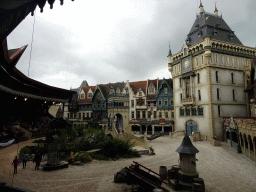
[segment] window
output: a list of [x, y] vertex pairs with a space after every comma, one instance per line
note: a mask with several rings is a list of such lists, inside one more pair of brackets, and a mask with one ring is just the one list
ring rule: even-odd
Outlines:
[[201, 74], [197, 73], [197, 83], [200, 84], [200, 75]]
[[218, 61], [218, 54], [216, 52], [215, 56], [216, 64], [220, 63]]
[[140, 119], [140, 111], [137, 111], [137, 119]]
[[98, 93], [97, 98], [100, 99], [100, 94], [99, 95]]
[[197, 58], [196, 56], [195, 61], [196, 66], [198, 66], [198, 56]]
[[218, 75], [218, 71], [216, 71], [216, 82], [219, 82]]
[[174, 67], [174, 74], [176, 74], [176, 64]]
[[81, 113], [79, 113], [79, 119], [81, 119]]
[[239, 58], [236, 58], [236, 64], [238, 68], [239, 66]]
[[174, 112], [171, 112], [171, 117], [174, 118]]
[[229, 56], [226, 56], [226, 64], [228, 67], [229, 63]]
[[231, 66], [234, 66], [234, 57], [231, 57]]
[[148, 118], [151, 118], [151, 111], [148, 111]]
[[84, 93], [83, 95], [82, 93], [80, 96], [81, 99], [84, 99], [85, 97]]
[[232, 92], [233, 96], [233, 100], [235, 101], [236, 99], [235, 94], [235, 90], [233, 88]]
[[178, 72], [181, 72], [181, 65], [179, 63], [178, 68]]
[[188, 49], [184, 48], [184, 56], [188, 55], [187, 54], [187, 50]]
[[180, 99], [182, 102], [182, 93], [180, 93]]
[[213, 63], [213, 59], [214, 55], [212, 52], [210, 62]]
[[96, 108], [96, 104], [94, 104], [94, 110]]
[[140, 96], [142, 96], [142, 92], [140, 90], [139, 95]]
[[154, 118], [156, 118], [156, 113], [158, 112], [154, 111]]
[[182, 87], [182, 79], [178, 79], [180, 80], [180, 87]]
[[100, 109], [100, 104], [99, 105], [98, 103], [97, 108]]
[[70, 116], [70, 113], [66, 114], [68, 115], [67, 117], [69, 120]]
[[168, 112], [165, 112], [165, 118], [168, 118]]
[[134, 100], [131, 100], [131, 107], [134, 107]]
[[234, 75], [235, 74], [231, 73], [231, 81], [234, 85]]
[[180, 116], [184, 116], [184, 109], [180, 108]]
[[190, 116], [190, 109], [188, 108], [186, 108], [186, 116]]
[[159, 112], [159, 118], [162, 118], [162, 112]]
[[164, 90], [164, 94], [167, 94], [167, 87], [165, 87]]
[[171, 99], [170, 98], [171, 106], [173, 106], [173, 100]]
[[198, 107], [198, 116], [203, 116], [203, 108], [202, 107]]
[[105, 103], [102, 103], [102, 108], [105, 109]]
[[218, 114], [220, 117], [220, 105], [218, 105]]
[[168, 106], [168, 99], [165, 99], [165, 106]]
[[92, 93], [88, 93], [88, 98], [91, 98], [92, 97]]
[[142, 118], [145, 119], [146, 117], [146, 111], [142, 111]]
[[158, 102], [158, 106], [162, 106], [162, 101], [161, 98]]
[[131, 114], [131, 118], [134, 119], [134, 111], [132, 111]]
[[219, 88], [217, 88], [217, 100], [221, 99], [219, 97]]
[[198, 100], [201, 100], [201, 94], [199, 89], [198, 92]]
[[244, 59], [242, 57], [240, 63], [241, 61], [241, 67], [245, 66], [244, 65]]
[[204, 55], [201, 55], [201, 64], [205, 63], [204, 62]]
[[221, 64], [224, 65], [224, 55], [221, 55]]
[[192, 108], [192, 116], [196, 116], [196, 108]]

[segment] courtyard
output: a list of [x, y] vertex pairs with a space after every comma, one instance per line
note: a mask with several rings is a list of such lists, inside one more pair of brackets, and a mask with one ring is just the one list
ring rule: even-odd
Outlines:
[[[34, 170], [35, 163], [29, 161], [26, 169], [22, 169], [22, 165], [18, 165], [18, 174], [13, 176], [13, 167], [11, 164], [13, 159], [17, 153], [17, 150], [27, 145], [33, 145], [32, 140], [23, 142], [19, 144], [14, 144], [0, 150], [0, 181], [12, 186], [38, 192], [65, 191], [110, 192], [131, 191], [131, 185], [121, 184], [114, 183], [114, 173], [131, 164], [135, 161], [151, 169], [156, 172], [159, 172], [159, 166], [166, 166], [170, 170], [172, 165], [178, 165], [178, 153], [174, 151], [179, 147], [182, 141], [182, 137], [170, 139], [167, 135], [152, 141], [148, 141], [148, 145], [154, 148], [156, 155], [143, 155], [139, 158], [129, 159], [122, 159], [115, 161], [105, 161], [93, 160], [91, 163], [80, 166], [69, 165], [69, 169], [62, 169], [49, 172], [41, 170]], [[243, 155], [236, 153], [235, 148], [230, 148], [227, 143], [222, 142], [220, 147], [215, 147], [206, 141], [198, 141], [192, 143], [199, 151], [196, 156], [197, 160], [197, 169], [200, 177], [204, 179], [206, 191], [211, 192], [252, 192], [256, 191], [256, 164]]]

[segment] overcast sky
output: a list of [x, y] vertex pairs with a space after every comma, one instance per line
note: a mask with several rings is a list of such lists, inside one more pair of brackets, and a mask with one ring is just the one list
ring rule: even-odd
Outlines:
[[[63, 6], [60, 6], [59, 1], [55, 1], [52, 11], [47, 3], [42, 14], [38, 7], [35, 14], [34, 38], [30, 64], [29, 77], [49, 85], [66, 89], [75, 88], [79, 87], [83, 80], [87, 80], [90, 86], [98, 84], [114, 83], [129, 80], [130, 82], [158, 78], [168, 78], [172, 76], [168, 71], [167, 58], [170, 40], [171, 48], [173, 55], [181, 50], [183, 43], [195, 20], [196, 15], [199, 11], [199, 0], [96, 0], [92, 1], [78, 0], [65, 0]], [[220, 14], [222, 13], [223, 18], [244, 45], [248, 46], [255, 47], [256, 43], [256, 11], [256, 0], [218, 0], [217, 5]], [[26, 75], [28, 75], [29, 62], [31, 46], [34, 17], [28, 15], [25, 19], [8, 37], [8, 48], [11, 49], [20, 47], [27, 44], [29, 45], [17, 65], [17, 68]], [[214, 13], [214, 0], [202, 0], [205, 12]]]

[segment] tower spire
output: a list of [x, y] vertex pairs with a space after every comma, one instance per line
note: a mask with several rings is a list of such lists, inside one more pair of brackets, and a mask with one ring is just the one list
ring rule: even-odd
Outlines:
[[200, 14], [203, 14], [204, 10], [203, 11], [203, 6], [201, 0], [200, 0], [200, 4], [199, 8]]
[[172, 56], [172, 54], [170, 46], [170, 40], [169, 43], [169, 53], [167, 57]]
[[218, 11], [216, 5], [217, 1], [215, 1], [215, 11], [214, 12], [215, 16], [218, 16]]

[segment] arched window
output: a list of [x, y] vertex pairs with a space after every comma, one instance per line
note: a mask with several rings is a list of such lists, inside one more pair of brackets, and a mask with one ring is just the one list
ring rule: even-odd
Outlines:
[[187, 54], [187, 48], [184, 48], [184, 56], [188, 55]]
[[215, 56], [216, 64], [220, 63], [218, 61], [218, 54], [216, 52]]
[[228, 67], [229, 63], [229, 56], [226, 56], [226, 64]]

